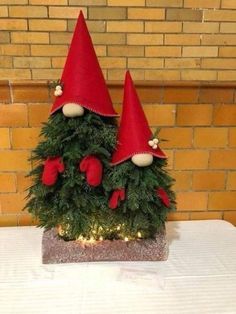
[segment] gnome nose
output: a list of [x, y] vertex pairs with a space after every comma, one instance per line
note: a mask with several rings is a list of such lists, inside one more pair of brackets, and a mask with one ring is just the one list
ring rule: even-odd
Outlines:
[[136, 165], [140, 167], [145, 167], [151, 165], [153, 161], [153, 157], [152, 155], [147, 153], [142, 153], [144, 154], [134, 154], [136, 155], [132, 156], [131, 161]]
[[67, 117], [71, 118], [79, 116], [82, 116], [84, 113], [84, 109], [81, 105], [74, 103], [68, 103], [64, 105], [62, 109], [63, 114]]

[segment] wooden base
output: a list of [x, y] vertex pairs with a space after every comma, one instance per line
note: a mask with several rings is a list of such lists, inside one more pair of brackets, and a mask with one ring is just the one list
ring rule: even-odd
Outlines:
[[157, 234], [155, 239], [147, 239], [133, 240], [126, 242], [122, 240], [116, 240], [112, 241], [108, 240], [98, 241], [91, 244], [85, 244], [78, 241], [65, 241], [58, 236], [56, 230], [54, 229], [48, 231], [44, 231], [42, 243], [42, 259], [44, 264], [67, 263], [87, 262], [104, 261], [163, 261], [168, 259], [168, 244], [166, 238], [165, 230], [164, 229]]

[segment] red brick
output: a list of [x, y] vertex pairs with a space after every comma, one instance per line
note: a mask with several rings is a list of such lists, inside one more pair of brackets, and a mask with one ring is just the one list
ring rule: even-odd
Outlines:
[[222, 219], [222, 213], [220, 212], [211, 212], [207, 211], [205, 212], [191, 212], [190, 215], [190, 219], [193, 220], [205, 220], [214, 219], [212, 220], [218, 219]]
[[190, 126], [211, 125], [212, 119], [212, 105], [207, 104], [201, 105], [202, 104], [199, 104], [195, 105], [178, 105], [177, 108], [177, 125]]
[[168, 125], [174, 125], [175, 121], [175, 106], [173, 105], [146, 105], [143, 107], [150, 125], [153, 126]]
[[175, 158], [174, 169], [177, 170], [184, 170], [203, 169], [207, 169], [208, 167], [209, 152], [206, 150], [178, 150], [176, 151], [175, 152]]
[[225, 220], [231, 223], [236, 226], [236, 211], [225, 211], [224, 214], [224, 220]]
[[236, 190], [236, 171], [230, 171], [228, 172], [227, 183], [227, 190]]
[[184, 88], [180, 87], [165, 87], [164, 89], [163, 102], [166, 103], [196, 103], [198, 100], [198, 90], [197, 88], [185, 87]]
[[236, 147], [236, 127], [231, 127], [233, 128], [229, 128], [229, 146], [232, 147]]
[[207, 209], [208, 193], [204, 192], [181, 192], [177, 193], [177, 210], [180, 211], [203, 211]]
[[169, 221], [184, 221], [189, 220], [189, 213], [183, 212], [173, 212], [172, 214], [172, 212], [168, 214], [167, 219]]
[[16, 192], [16, 181], [15, 174], [11, 173], [1, 173], [0, 176], [0, 192]]
[[203, 11], [202, 10], [184, 9], [174, 9], [167, 8], [166, 11], [166, 20], [177, 21], [202, 21], [203, 13]]
[[225, 176], [226, 176], [224, 171], [194, 171], [193, 174], [193, 190], [221, 190], [225, 188]]
[[11, 145], [10, 140], [10, 132], [9, 128], [0, 128], [0, 149], [3, 149], [10, 148]]
[[176, 180], [173, 187], [175, 191], [187, 191], [191, 189], [192, 185], [192, 172], [190, 171], [172, 171], [171, 170], [170, 175]]
[[30, 84], [30, 87], [26, 85], [16, 84], [12, 84], [11, 89], [12, 87], [12, 93], [13, 101], [16, 102], [27, 102], [25, 103], [32, 102], [45, 102], [49, 101], [49, 93], [48, 86]]
[[215, 148], [226, 147], [228, 142], [228, 129], [226, 128], [211, 128], [213, 127], [208, 128], [204, 128], [200, 127], [202, 128], [195, 128], [194, 133], [194, 145], [195, 147], [204, 148]]
[[7, 81], [2, 81], [0, 84], [0, 102], [4, 103], [8, 103], [11, 102], [11, 98], [10, 93], [9, 85]]
[[236, 150], [215, 150], [210, 152], [210, 159], [209, 168], [212, 169], [235, 169], [236, 167]]
[[47, 121], [51, 107], [51, 105], [47, 104], [30, 104], [28, 105], [29, 115], [29, 126], [34, 127], [41, 126], [42, 123]]
[[1, 119], [0, 122], [0, 126], [6, 127], [21, 126], [27, 126], [28, 122], [27, 113], [27, 106], [23, 104], [12, 104], [10, 105], [0, 105], [0, 115]]
[[199, 102], [204, 103], [232, 103], [233, 101], [234, 93], [234, 89], [232, 88], [222, 88], [216, 87], [218, 88], [212, 88], [208, 87], [204, 88], [203, 87], [200, 89]]
[[236, 108], [235, 104], [227, 105], [222, 104], [214, 106], [213, 121], [214, 124], [217, 125], [230, 125], [234, 126], [236, 121]]
[[17, 190], [19, 192], [25, 192], [27, 188], [28, 189], [33, 183], [33, 181], [32, 177], [27, 177], [28, 173], [24, 172], [19, 172], [16, 174]]
[[12, 213], [16, 213], [21, 212], [25, 205], [25, 193], [10, 193], [6, 194], [0, 194], [0, 202], [3, 215], [4, 214]]
[[223, 191], [219, 192], [213, 192], [209, 193], [209, 210], [236, 210], [236, 191], [232, 192], [226, 191]]
[[36, 225], [38, 224], [36, 220], [34, 219], [32, 215], [28, 214], [21, 214], [17, 216], [18, 218], [18, 225], [21, 226], [29, 226]]
[[192, 139], [193, 135], [192, 128], [162, 128], [159, 134], [159, 138], [166, 140], [162, 142], [161, 143], [162, 148], [187, 148], [192, 146]]
[[15, 215], [9, 215], [3, 214], [5, 215], [0, 215], [0, 227], [8, 227], [17, 226], [17, 216]]
[[39, 128], [34, 128], [30, 127], [32, 128], [13, 128], [12, 131], [12, 145], [13, 149], [34, 149], [38, 143], [39, 141], [39, 136], [41, 129]]

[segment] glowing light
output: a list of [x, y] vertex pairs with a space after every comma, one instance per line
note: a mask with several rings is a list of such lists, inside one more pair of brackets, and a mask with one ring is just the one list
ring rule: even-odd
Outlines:
[[64, 235], [64, 231], [62, 227], [61, 226], [60, 224], [58, 227], [58, 232], [60, 236], [63, 236]]
[[121, 228], [121, 226], [119, 224], [117, 227], [118, 232]]
[[99, 238], [100, 241], [103, 241], [103, 237], [101, 235]]
[[142, 237], [141, 232], [138, 232], [137, 234], [140, 239]]
[[124, 241], [128, 242], [126, 241], [129, 241], [128, 237], [126, 237], [125, 236]]
[[90, 243], [94, 243], [95, 241], [94, 237], [90, 237], [91, 238], [88, 240], [86, 240]]
[[77, 239], [77, 241], [79, 241], [83, 244], [81, 245], [92, 244], [96, 242], [96, 241], [94, 237], [92, 236], [88, 239], [87, 239], [84, 237], [80, 235]]

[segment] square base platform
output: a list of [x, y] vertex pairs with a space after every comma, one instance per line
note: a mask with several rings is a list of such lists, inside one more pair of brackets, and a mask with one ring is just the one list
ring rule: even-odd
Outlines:
[[168, 259], [168, 243], [166, 237], [165, 228], [157, 234], [155, 239], [143, 239], [126, 241], [120, 240], [108, 240], [98, 241], [93, 244], [84, 245], [77, 241], [65, 241], [57, 235], [56, 229], [52, 229], [44, 232], [42, 242], [42, 259], [44, 264], [69, 263], [86, 262], [109, 261], [163, 261]]

